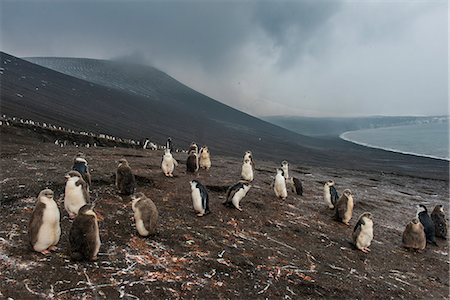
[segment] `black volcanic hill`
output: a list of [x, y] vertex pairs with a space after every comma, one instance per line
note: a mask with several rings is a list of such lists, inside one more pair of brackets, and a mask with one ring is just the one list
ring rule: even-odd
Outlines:
[[139, 139], [147, 137], [160, 144], [164, 143], [168, 136], [173, 138], [175, 147], [186, 148], [191, 141], [209, 145], [213, 153], [240, 156], [246, 150], [250, 149], [254, 152], [256, 159], [287, 160], [298, 165], [306, 164], [351, 169], [370, 169], [382, 172], [399, 173], [437, 178], [448, 179], [448, 162], [393, 153], [359, 146], [337, 139], [318, 139], [301, 135], [271, 124], [232, 108], [193, 90], [160, 71], [150, 67], [103, 60], [68, 58], [27, 58], [39, 64], [38, 65], [1, 52], [1, 112], [6, 115], [32, 119], [41, 122], [47, 122], [77, 130], [89, 131], [127, 138]]
[[[164, 143], [168, 136], [172, 137], [176, 147], [186, 148], [191, 141], [207, 144], [217, 153], [240, 155], [246, 150], [251, 149], [260, 153], [259, 157], [271, 158], [275, 156], [286, 157], [290, 149], [295, 148], [297, 152], [305, 154], [314, 151], [300, 145], [301, 141], [308, 141], [309, 147], [317, 147], [315, 140], [294, 133], [248, 115], [214, 100], [189, 88], [154, 68], [108, 61], [87, 59], [48, 59], [62, 65], [70, 65], [70, 70], [79, 70], [78, 78], [84, 76], [83, 80], [28, 62], [2, 52], [2, 75], [1, 105], [2, 113], [63, 126], [73, 129], [89, 131], [128, 138], [140, 139], [146, 137], [159, 143]], [[324, 156], [319, 150], [310, 157], [319, 159]]]

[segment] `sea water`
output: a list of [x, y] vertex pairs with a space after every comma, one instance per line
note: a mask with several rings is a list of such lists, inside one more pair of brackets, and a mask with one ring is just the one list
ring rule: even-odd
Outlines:
[[389, 127], [385, 128], [368, 129], [345, 132], [339, 136], [343, 139], [358, 144], [370, 147], [408, 154], [444, 159], [450, 161], [449, 146], [449, 123], [448, 120], [440, 122], [402, 126]]

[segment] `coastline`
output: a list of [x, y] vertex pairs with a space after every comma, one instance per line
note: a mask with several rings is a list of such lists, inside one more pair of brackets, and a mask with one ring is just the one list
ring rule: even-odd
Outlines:
[[[440, 160], [447, 162], [450, 162], [450, 158], [446, 158], [437, 156], [418, 153], [400, 150], [387, 147], [378, 146], [367, 143], [357, 141], [347, 137], [346, 135], [349, 133], [358, 131], [360, 130], [350, 130], [352, 131], [347, 131], [340, 134], [339, 138], [345, 141], [350, 142], [354, 144], [370, 148], [382, 150], [390, 152], [403, 154], [410, 155], [418, 157], [423, 157], [435, 159]], [[385, 128], [390, 128], [388, 127], [382, 127]]]

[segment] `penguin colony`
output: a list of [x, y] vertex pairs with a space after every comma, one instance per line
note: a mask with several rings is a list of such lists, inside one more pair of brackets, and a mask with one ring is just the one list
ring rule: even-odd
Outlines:
[[[78, 153], [74, 158], [72, 170], [65, 175], [66, 180], [64, 199], [64, 207], [69, 216], [73, 220], [69, 235], [71, 259], [75, 261], [84, 260], [92, 261], [97, 259], [101, 244], [97, 215], [94, 210], [95, 203], [90, 203], [89, 190], [91, 183], [91, 177], [87, 161], [83, 153]], [[39, 194], [28, 225], [28, 235], [31, 248], [35, 251], [46, 255], [55, 250], [61, 236], [60, 221], [60, 213], [52, 190], [44, 189]], [[135, 193], [135, 178], [131, 168], [125, 159], [120, 159], [116, 173], [116, 186], [118, 193], [127, 196], [131, 195], [131, 208], [134, 214], [136, 229], [139, 235], [145, 237], [157, 234], [158, 210], [153, 201], [141, 192]], [[437, 246], [435, 237], [446, 239], [447, 235], [447, 222], [442, 205], [437, 205], [430, 216], [425, 205], [418, 205], [416, 215], [407, 225], [402, 236], [402, 245], [406, 248], [421, 251], [430, 243]], [[337, 191], [333, 179], [324, 183], [323, 195], [325, 204], [329, 209], [334, 209], [334, 219], [349, 226], [355, 204], [352, 191], [346, 188], [340, 198]], [[247, 195], [252, 186], [254, 164], [251, 150], [244, 153], [240, 180], [228, 188], [223, 206], [234, 208], [242, 212], [240, 203]], [[303, 195], [303, 188], [300, 179], [293, 177], [289, 177], [289, 165], [287, 161], [283, 161], [280, 168], [276, 169], [273, 186], [275, 197], [283, 200], [287, 198], [288, 185], [292, 192], [298, 195]], [[373, 215], [369, 212], [365, 212], [359, 216], [352, 234], [352, 242], [357, 249], [365, 253], [370, 253], [369, 247], [373, 239]], [[190, 147], [186, 164], [186, 173], [196, 173], [201, 168], [209, 172], [211, 166], [211, 159], [208, 147], [204, 145], [199, 152], [197, 144], [193, 142]], [[194, 179], [189, 182], [194, 212], [199, 218], [210, 213], [208, 192], [206, 188], [200, 181]], [[161, 165], [164, 176], [173, 177], [174, 169], [178, 164], [172, 155], [172, 141], [169, 137], [166, 146]]]

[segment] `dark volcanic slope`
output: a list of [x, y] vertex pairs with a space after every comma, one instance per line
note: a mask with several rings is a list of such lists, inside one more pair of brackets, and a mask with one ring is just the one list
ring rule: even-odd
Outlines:
[[[300, 135], [245, 114], [212, 99], [193, 90], [178, 82], [169, 76], [153, 68], [99, 60], [75, 59], [48, 59], [60, 66], [60, 70], [86, 79], [75, 78], [2, 53], [2, 68], [1, 109], [2, 113], [60, 125], [79, 130], [90, 131], [128, 138], [139, 138], [148, 137], [161, 144], [169, 135], [175, 140], [175, 147], [185, 148], [193, 139], [201, 144], [208, 144], [214, 153], [240, 156], [245, 150], [250, 149], [257, 153], [260, 159], [286, 160], [302, 164], [397, 173], [444, 179], [448, 179], [448, 162], [386, 152], [381, 150], [369, 149], [336, 139], [320, 140]], [[46, 60], [40, 59], [40, 64]]]

